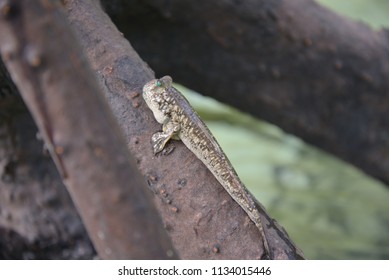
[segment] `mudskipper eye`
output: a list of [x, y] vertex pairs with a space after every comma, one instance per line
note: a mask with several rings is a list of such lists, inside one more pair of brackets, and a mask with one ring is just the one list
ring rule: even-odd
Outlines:
[[156, 84], [159, 88], [160, 87], [162, 86], [162, 83], [159, 79]]

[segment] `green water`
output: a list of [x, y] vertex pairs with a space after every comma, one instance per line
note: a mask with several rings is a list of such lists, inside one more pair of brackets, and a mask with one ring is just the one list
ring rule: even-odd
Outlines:
[[331, 10], [335, 10], [339, 14], [344, 15], [353, 19], [356, 20], [362, 21], [376, 29], [383, 27], [389, 27], [389, 0], [316, 0], [323, 5], [328, 6]]

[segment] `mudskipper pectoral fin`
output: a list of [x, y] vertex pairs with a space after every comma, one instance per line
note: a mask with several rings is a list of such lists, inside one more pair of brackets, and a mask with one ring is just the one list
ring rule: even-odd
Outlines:
[[180, 124], [178, 123], [173, 122], [168, 119], [168, 121], [164, 122], [163, 127], [162, 126], [163, 130], [162, 132], [157, 132], [152, 136], [151, 140], [153, 148], [154, 154], [156, 154], [161, 151], [162, 151], [167, 142], [172, 138], [175, 139], [179, 139], [178, 134], [181, 128]]
[[153, 149], [154, 154], [156, 154], [162, 151], [166, 144], [172, 136], [172, 133], [158, 132], [152, 135], [151, 141]]

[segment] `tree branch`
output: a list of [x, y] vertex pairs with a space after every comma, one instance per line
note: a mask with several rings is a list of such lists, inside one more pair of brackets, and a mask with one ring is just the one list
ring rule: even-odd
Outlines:
[[89, 240], [82, 223], [51, 159], [43, 153], [43, 142], [37, 139], [37, 128], [15, 87], [6, 72], [0, 59], [0, 259], [92, 259], [96, 254]]
[[175, 257], [172, 247], [153, 204], [148, 190], [138, 172], [135, 162], [129, 154], [118, 127], [103, 99], [95, 78], [77, 45], [77, 41], [60, 9], [53, 2], [41, 1], [20, 1], [5, 2], [2, 6], [0, 24], [0, 50], [4, 62], [36, 122], [48, 148], [77, 207], [100, 256], [104, 258], [118, 258], [157, 259]]

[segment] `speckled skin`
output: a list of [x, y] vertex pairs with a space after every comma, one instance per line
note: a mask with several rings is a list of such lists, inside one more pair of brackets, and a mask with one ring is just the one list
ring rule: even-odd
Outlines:
[[269, 246], [265, 235], [260, 217], [259, 211], [255, 205], [252, 197], [244, 185], [240, 180], [230, 162], [209, 130], [182, 94], [172, 86], [172, 79], [168, 76], [164, 76], [163, 78], [150, 81], [143, 87], [143, 97], [149, 107], [152, 111], [156, 120], [163, 125], [163, 132], [156, 132], [152, 137], [152, 141], [153, 149], [155, 154], [161, 151], [170, 138], [179, 139], [202, 161], [224, 188], [231, 196], [244, 210], [259, 229], [264, 245], [265, 251], [270, 259], [271, 257]]

